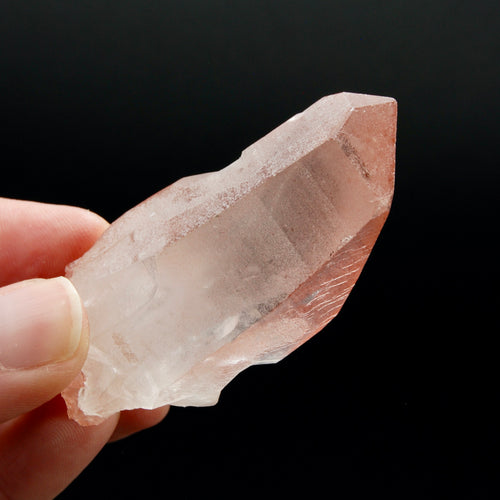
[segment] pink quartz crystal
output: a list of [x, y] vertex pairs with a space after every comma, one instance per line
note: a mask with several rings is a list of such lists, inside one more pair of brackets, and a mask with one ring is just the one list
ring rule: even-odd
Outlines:
[[91, 335], [89, 354], [81, 376], [64, 393], [70, 416], [84, 425], [96, 423], [121, 409], [154, 408], [165, 404], [202, 406], [215, 404], [223, 387], [238, 373], [252, 364], [277, 362], [325, 326], [338, 313], [358, 277], [389, 212], [393, 192], [396, 122], [396, 102], [392, 98], [343, 93], [323, 98], [302, 113], [295, 116], [245, 150], [237, 161], [220, 171], [182, 179], [148, 199], [119, 218], [84, 256], [68, 266], [67, 273], [82, 297], [88, 313]]

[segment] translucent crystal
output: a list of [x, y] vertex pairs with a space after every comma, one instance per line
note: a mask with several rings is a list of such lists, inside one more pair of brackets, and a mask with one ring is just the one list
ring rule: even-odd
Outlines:
[[391, 98], [344, 93], [324, 98], [292, 118], [245, 150], [239, 159], [221, 171], [181, 179], [121, 216], [83, 257], [68, 266], [67, 274], [81, 295], [89, 317], [91, 337], [90, 350], [82, 374], [64, 394], [71, 417], [85, 425], [96, 423], [121, 409], [152, 408], [164, 405], [215, 405], [221, 390], [236, 374], [252, 364], [277, 362], [312, 336], [337, 314], [356, 280], [388, 214], [393, 193], [396, 120], [396, 102]]

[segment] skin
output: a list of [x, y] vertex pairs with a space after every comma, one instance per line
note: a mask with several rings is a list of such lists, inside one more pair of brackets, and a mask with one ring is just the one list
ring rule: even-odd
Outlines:
[[[17, 370], [0, 370], [0, 500], [49, 499], [60, 493], [91, 461], [106, 443], [122, 438], [160, 422], [168, 411], [168, 407], [151, 410], [124, 411], [111, 417], [97, 426], [83, 427], [68, 419], [65, 405], [59, 394], [80, 372], [86, 357], [88, 346], [88, 326], [85, 326], [79, 346], [71, 359], [34, 368]], [[65, 266], [89, 249], [109, 224], [94, 213], [75, 207], [53, 205], [0, 198], [0, 287], [32, 278], [49, 278], [64, 275]]]

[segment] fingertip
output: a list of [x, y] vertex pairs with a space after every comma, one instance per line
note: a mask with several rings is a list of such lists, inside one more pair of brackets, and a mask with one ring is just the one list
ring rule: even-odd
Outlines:
[[47, 280], [41, 279], [29, 280], [0, 289], [0, 421], [5, 421], [45, 403], [59, 393], [78, 375], [86, 358], [88, 347], [88, 324], [85, 312], [77, 292], [67, 278], [60, 277]]
[[113, 434], [110, 439], [110, 442], [116, 441], [122, 439], [142, 430], [158, 425], [165, 417], [170, 409], [170, 405], [167, 405], [162, 407], [151, 410], [141, 409], [129, 410], [125, 410], [120, 413], [120, 420]]
[[0, 198], [0, 231], [2, 238], [0, 249], [0, 286], [36, 277], [48, 278], [63, 275], [66, 265], [79, 257], [88, 250], [108, 227], [108, 222], [97, 214], [86, 209], [71, 206], [47, 204], [35, 202]]
[[49, 279], [33, 279], [7, 286], [0, 290], [0, 365], [5, 369], [26, 369], [66, 360], [74, 356], [80, 344], [84, 328], [84, 311], [78, 294], [69, 280], [63, 277]]

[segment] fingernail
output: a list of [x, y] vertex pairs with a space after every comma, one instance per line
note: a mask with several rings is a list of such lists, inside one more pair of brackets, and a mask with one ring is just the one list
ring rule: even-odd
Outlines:
[[70, 281], [63, 277], [49, 279], [39, 279], [29, 280], [0, 288], [0, 367], [13, 369], [28, 368], [65, 360], [70, 358], [78, 348], [83, 326], [83, 314], [81, 302], [77, 292]]

